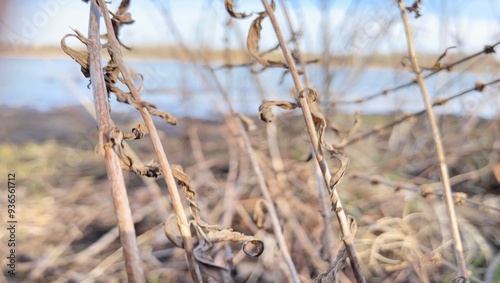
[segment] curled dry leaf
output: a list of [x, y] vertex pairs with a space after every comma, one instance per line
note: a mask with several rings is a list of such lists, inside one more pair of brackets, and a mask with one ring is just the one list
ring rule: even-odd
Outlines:
[[[122, 26], [122, 25], [135, 23], [134, 22], [130, 13], [125, 11], [129, 10], [128, 9], [130, 4], [130, 0], [122, 0], [118, 9], [116, 13], [112, 13], [112, 12], [108, 10], [112, 17], [112, 24], [114, 33], [119, 44], [128, 50], [131, 50], [131, 48], [122, 43], [119, 37], [120, 30]], [[107, 34], [102, 37], [107, 38]]]
[[190, 210], [197, 225], [201, 226], [201, 227], [210, 231], [217, 231], [227, 229], [225, 226], [219, 225], [212, 225], [205, 222], [201, 217], [200, 211], [201, 211], [197, 201], [196, 200], [196, 193], [194, 189], [191, 185], [190, 178], [184, 173], [183, 169], [180, 165], [174, 164], [171, 166], [172, 172], [174, 177], [182, 188], [185, 196], [188, 201], [190, 206]]
[[147, 128], [143, 126], [140, 124], [138, 124], [137, 127], [136, 127], [132, 129], [132, 133], [123, 133], [123, 138], [126, 140], [134, 140], [143, 138], [148, 132]]
[[445, 50], [438, 58], [435, 62], [433, 66], [429, 68], [421, 68], [423, 69], [433, 71], [438, 71], [444, 69], [444, 68], [441, 64], [441, 60], [447, 55], [447, 51], [450, 49], [456, 48], [456, 46], [452, 46], [445, 49]]
[[415, 13], [414, 17], [417, 18], [421, 17], [421, 14], [419, 5], [421, 4], [421, 0], [417, 0], [412, 4], [413, 5], [405, 8], [409, 11], [407, 12], [411, 13], [413, 12]]
[[[264, 249], [264, 243], [253, 236], [249, 236], [242, 233], [233, 231], [229, 229], [218, 231], [211, 231], [205, 235], [210, 242], [215, 243], [227, 241], [241, 243], [244, 253], [249, 256], [253, 257], [257, 257], [261, 255]], [[247, 249], [249, 242], [255, 247], [252, 249]]]
[[202, 276], [203, 282], [213, 282], [230, 283], [234, 282], [230, 274], [230, 270], [223, 266], [215, 265], [210, 249], [211, 245], [205, 244], [203, 240], [193, 249], [193, 254], [196, 261], [199, 265], [201, 274]]
[[[336, 211], [342, 208], [337, 206], [338, 200], [334, 193], [335, 188], [339, 183], [347, 171], [349, 163], [349, 159], [338, 149], [333, 145], [325, 141], [324, 136], [327, 124], [326, 120], [321, 112], [317, 111], [311, 109], [311, 113], [313, 120], [318, 136], [319, 142], [319, 146], [326, 150], [330, 153], [331, 157], [337, 158], [340, 162], [340, 168], [333, 174], [328, 183], [329, 183], [330, 195], [331, 193], [330, 200], [332, 205], [332, 209]], [[318, 96], [317, 92], [314, 89], [306, 88], [299, 93], [299, 98], [305, 98], [308, 104], [315, 102]]]
[[63, 51], [80, 65], [82, 74], [87, 78], [91, 77], [90, 76], [89, 65], [89, 55], [87, 51], [77, 51], [67, 46], [66, 41], [65, 41], [67, 37], [76, 37], [81, 42], [86, 45], [88, 45], [88, 39], [83, 36], [78, 30], [72, 29], [77, 34], [68, 34], [64, 36], [61, 40], [60, 44]]
[[252, 15], [252, 13], [248, 14], [235, 12], [234, 9], [234, 1], [232, 0], [225, 0], [225, 4], [226, 10], [227, 10], [231, 17], [235, 18], [240, 19], [246, 18]]
[[[125, 84], [125, 81], [119, 76], [120, 70], [113, 58], [112, 52], [110, 52], [111, 58], [108, 63], [103, 69], [105, 73], [104, 77], [108, 93], [113, 93], [116, 97], [118, 102], [126, 103], [133, 106], [137, 109], [146, 108], [150, 114], [161, 118], [170, 124], [175, 125], [177, 122], [175, 117], [171, 114], [167, 112], [163, 111], [157, 109], [156, 105], [148, 102], [142, 101], [136, 101], [130, 92], [125, 92], [115, 85], [118, 81]], [[144, 83], [143, 76], [140, 74], [135, 74], [141, 78], [141, 84], [138, 90], [138, 93], [142, 91]], [[111, 50], [108, 48], [109, 52]]]
[[[131, 139], [136, 134], [125, 134], [117, 128], [112, 128], [106, 135], [102, 132], [99, 133], [99, 143], [96, 147], [96, 154], [104, 154], [104, 148], [111, 148], [119, 158], [122, 169], [134, 172], [138, 175], [155, 178], [161, 175], [161, 171], [159, 166], [156, 162], [151, 162], [147, 165], [143, 165], [139, 160], [133, 160], [130, 156], [126, 154], [124, 146], [124, 140], [129, 138]], [[141, 129], [139, 135], [145, 133]], [[136, 127], [133, 130], [139, 131]]]
[[278, 101], [268, 101], [264, 100], [262, 104], [260, 105], [259, 110], [259, 116], [260, 120], [270, 123], [273, 120], [274, 116], [271, 108], [272, 106], [276, 106], [286, 110], [291, 110], [299, 107], [299, 104], [292, 102], [280, 100]]
[[[258, 45], [260, 40], [262, 27], [262, 22], [267, 16], [267, 12], [261, 12], [257, 18], [252, 22], [247, 38], [247, 47], [251, 56], [255, 58], [259, 63], [265, 67], [282, 67], [288, 69], [288, 65], [284, 62], [271, 60], [263, 58], [258, 53]], [[275, 4], [274, 0], [273, 0], [271, 5], [273, 10], [275, 9]]]

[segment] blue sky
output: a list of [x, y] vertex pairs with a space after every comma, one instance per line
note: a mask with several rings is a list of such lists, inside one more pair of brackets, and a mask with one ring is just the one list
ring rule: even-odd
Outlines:
[[[152, 45], [163, 44], [174, 44], [175, 40], [169, 32], [163, 19], [162, 8], [168, 9], [182, 33], [183, 38], [191, 45], [207, 45], [213, 48], [223, 48], [225, 33], [224, 26], [229, 18], [224, 8], [223, 0], [189, 0], [183, 1], [143, 0], [132, 2], [130, 11], [137, 23], [123, 28], [121, 37], [123, 42], [131, 46], [143, 46], [147, 43]], [[455, 1], [424, 1], [421, 18], [412, 20], [418, 51], [438, 53], [448, 46], [457, 45], [462, 52], [474, 52], [481, 49], [484, 44], [494, 43], [500, 40], [500, 0]], [[330, 1], [329, 25], [326, 30], [333, 42], [331, 48], [333, 53], [354, 52], [358, 53], [405, 51], [405, 43], [397, 8], [393, 1], [387, 0], [371, 1], [353, 0], [351, 1]], [[70, 27], [77, 29], [86, 34], [88, 18], [88, 4], [75, 0], [54, 0], [14, 1], [7, 1], [0, 23], [1, 34], [0, 40], [6, 44], [58, 45], [61, 38], [71, 31]], [[304, 26], [304, 35], [302, 40], [303, 50], [310, 51], [320, 51], [323, 45], [322, 36], [324, 32], [321, 23], [322, 18], [320, 1], [296, 1], [287, 1], [296, 27], [300, 24]], [[237, 11], [257, 12], [262, 10], [262, 3], [257, 0], [237, 1]], [[273, 46], [276, 42], [268, 21], [264, 21], [262, 49]], [[253, 17], [243, 20], [235, 20], [235, 30], [239, 30], [244, 38]], [[277, 15], [286, 33], [288, 32], [278, 3]], [[230, 44], [234, 48], [238, 48], [242, 45], [234, 33]], [[114, 11], [121, 1], [112, 1], [111, 7]], [[408, 5], [413, 1], [406, 1]]]

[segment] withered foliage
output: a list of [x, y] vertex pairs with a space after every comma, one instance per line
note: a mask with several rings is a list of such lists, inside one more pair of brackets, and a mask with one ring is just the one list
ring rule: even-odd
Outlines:
[[416, 0], [411, 6], [407, 7], [406, 8], [407, 11], [415, 14], [414, 17], [417, 18], [421, 17], [420, 7], [419, 5], [421, 4], [421, 0]]
[[[267, 59], [262, 57], [266, 52], [262, 54], [259, 54], [259, 43], [261, 36], [262, 25], [262, 21], [268, 16], [266, 11], [258, 13], [258, 18], [255, 18], [250, 27], [247, 37], [247, 48], [251, 56], [261, 64], [263, 68], [262, 70], [268, 67], [280, 67], [288, 69], [288, 65], [284, 62]], [[245, 18], [251, 15], [247, 15], [235, 13], [233, 9], [234, 5], [233, 1], [226, 1], [226, 9], [231, 16], [232, 17], [238, 19]], [[273, 11], [276, 6], [274, 0], [272, 0], [271, 4]], [[278, 48], [279, 46], [278, 44], [274, 49]]]
[[259, 118], [264, 121], [269, 123], [273, 121], [274, 116], [271, 107], [274, 106], [279, 107], [285, 110], [291, 110], [296, 108], [300, 106], [298, 104], [293, 102], [285, 101], [279, 100], [281, 101], [263, 101], [259, 108]]
[[[196, 239], [195, 247], [193, 251], [194, 258], [200, 266], [201, 274], [204, 281], [232, 282], [229, 270], [225, 267], [216, 265], [211, 255], [211, 248], [214, 243], [230, 241], [240, 243], [245, 254], [252, 257], [257, 257], [261, 255], [264, 249], [264, 245], [262, 241], [252, 236], [248, 236], [221, 225], [215, 225], [209, 224], [202, 219], [200, 207], [196, 199], [196, 193], [190, 179], [179, 165], [172, 165], [171, 170], [174, 178], [181, 187], [188, 202], [193, 219], [189, 223]], [[107, 132], [99, 135], [100, 140], [95, 151], [102, 154], [106, 148], [111, 149], [119, 158], [122, 168], [133, 172], [141, 176], [157, 178], [164, 175], [158, 163], [152, 161], [149, 165], [143, 165], [140, 160], [133, 159], [125, 146], [125, 141], [141, 139], [148, 134], [148, 130], [140, 124], [129, 133], [125, 133], [115, 126]], [[125, 78], [125, 74], [117, 63], [116, 56], [120, 56], [109, 43], [100, 46], [107, 49], [110, 58], [106, 66], [101, 68], [109, 98], [110, 94], [114, 94], [118, 102], [129, 104], [139, 110], [144, 108], [152, 115], [158, 116], [170, 124], [176, 125], [177, 121], [174, 116], [167, 112], [159, 110], [154, 104], [136, 99], [129, 88], [127, 92], [117, 86], [118, 81], [127, 86], [127, 81], [131, 81], [131, 78]], [[61, 41], [61, 47], [63, 51], [76, 61], [81, 67], [82, 72], [85, 77], [90, 77], [88, 51], [77, 51], [67, 46], [65, 39], [71, 36], [76, 37], [83, 45], [96, 44], [85, 37], [79, 31], [75, 30], [75, 35], [68, 34]], [[131, 1], [123, 0], [116, 13], [109, 12], [106, 7], [100, 7], [102, 11], [108, 12], [112, 17], [112, 25], [114, 34], [118, 36], [120, 30], [123, 25], [134, 23], [131, 15], [127, 10]], [[184, 239], [175, 236], [169, 227], [169, 217], [164, 226], [165, 235], [176, 247], [184, 248]], [[144, 80], [141, 74], [136, 75], [142, 80], [138, 92], [142, 92]], [[233, 4], [230, 0], [226, 5], [227, 9], [232, 9]], [[235, 17], [244, 18], [245, 14], [233, 13]], [[182, 230], [181, 223], [177, 217], [177, 226]], [[122, 43], [116, 38], [122, 47], [130, 49]], [[101, 38], [108, 38], [108, 34]]]
[[[452, 46], [445, 49], [445, 50], [438, 58], [435, 62], [433, 66], [429, 68], [422, 67], [423, 70], [437, 71], [447, 68], [441, 64], [441, 60], [446, 56], [449, 49], [457, 48], [455, 47], [457, 46]], [[448, 66], [447, 70], [449, 71], [450, 69]]]
[[234, 1], [232, 0], [225, 0], [225, 5], [226, 9], [231, 16], [231, 17], [235, 18], [240, 19], [246, 18], [252, 15], [252, 13], [248, 14], [235, 12], [234, 9]]

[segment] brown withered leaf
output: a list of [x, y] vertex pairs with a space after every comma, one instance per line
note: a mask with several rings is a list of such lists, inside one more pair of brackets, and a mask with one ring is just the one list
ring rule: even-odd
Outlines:
[[202, 278], [203, 282], [211, 282], [230, 283], [234, 282], [230, 274], [230, 270], [229, 270], [223, 266], [216, 265], [214, 260], [210, 251], [211, 245], [204, 244], [203, 240], [193, 249], [193, 255], [196, 261], [199, 265]]
[[410, 14], [411, 13], [414, 12], [415, 14], [415, 18], [417, 18], [421, 17], [420, 9], [419, 5], [421, 4], [421, 0], [416, 0], [410, 7], [406, 7], [406, 8]]
[[89, 55], [87, 51], [77, 51], [67, 46], [65, 41], [67, 37], [76, 37], [81, 42], [86, 45], [88, 45], [88, 39], [83, 36], [78, 30], [72, 29], [77, 34], [67, 34], [62, 38], [60, 43], [62, 50], [74, 60], [81, 66], [81, 72], [86, 78], [90, 78], [89, 63]]
[[[115, 34], [117, 40], [119, 44], [123, 47], [128, 50], [131, 50], [132, 48], [127, 46], [121, 42], [120, 38], [119, 37], [121, 26], [127, 24], [132, 24], [135, 22], [132, 18], [131, 14], [129, 12], [125, 12], [128, 10], [130, 2], [129, 0], [123, 0], [120, 4], [120, 5], [116, 13], [114, 13], [108, 10], [102, 12], [109, 12], [109, 13], [112, 17], [111, 21], [112, 21], [113, 30]], [[107, 40], [108, 40], [108, 34], [105, 34], [100, 37]]]
[[117, 11], [117, 14], [121, 15], [124, 14], [125, 11], [128, 10], [130, 4], [130, 0], [122, 0], [119, 7]]
[[126, 153], [126, 149], [124, 145], [126, 138], [131, 137], [127, 135], [134, 135], [132, 134], [125, 134], [117, 128], [112, 128], [109, 132], [105, 134], [102, 132], [99, 133], [99, 143], [96, 147], [96, 154], [104, 154], [104, 148], [111, 148], [119, 158], [122, 169], [134, 172], [138, 175], [155, 178], [161, 175], [161, 171], [159, 165], [154, 162], [150, 162], [148, 165], [143, 165], [139, 160], [135, 160]]
[[[259, 240], [253, 236], [249, 236], [239, 232], [236, 232], [231, 229], [227, 229], [219, 231], [211, 231], [206, 234], [206, 239], [213, 243], [223, 242], [227, 241], [241, 243], [244, 253], [252, 257], [257, 257], [261, 255], [264, 249], [264, 245], [262, 241]], [[255, 251], [251, 251], [246, 249], [246, 248], [249, 243], [253, 244], [255, 247]]]
[[163, 111], [150, 107], [146, 107], [148, 111], [151, 115], [157, 116], [161, 118], [167, 122], [172, 125], [176, 125], [177, 122], [175, 117], [171, 114], [167, 112]]
[[189, 203], [191, 213], [197, 225], [210, 231], [215, 231], [219, 230], [228, 229], [221, 225], [213, 225], [209, 224], [202, 219], [201, 216], [199, 204], [196, 200], [196, 193], [194, 189], [191, 185], [190, 178], [184, 172], [182, 166], [175, 164], [171, 166], [173, 176], [177, 180], [178, 184], [182, 187], [184, 194]]
[[143, 138], [147, 133], [148, 135], [148, 129], [140, 124], [138, 124], [137, 127], [136, 127], [132, 129], [132, 133], [124, 133], [124, 134], [123, 138], [126, 140], [134, 140]]
[[[146, 108], [151, 115], [157, 116], [161, 118], [170, 124], [175, 125], [177, 122], [175, 117], [171, 114], [167, 112], [163, 111], [157, 109], [156, 105], [145, 101], [136, 101], [130, 92], [125, 92], [115, 85], [119, 81], [125, 84], [125, 81], [119, 76], [120, 70], [113, 58], [112, 55], [108, 63], [103, 69], [105, 73], [104, 77], [108, 93], [113, 93], [116, 97], [117, 101], [128, 104], [133, 106], [137, 109]], [[141, 84], [138, 90], [139, 94], [142, 90], [144, 85], [144, 80], [142, 74], [135, 74], [141, 78]]]
[[291, 110], [299, 107], [299, 104], [292, 102], [280, 100], [276, 101], [268, 101], [264, 100], [260, 106], [259, 109], [259, 116], [260, 120], [270, 123], [273, 120], [274, 116], [272, 112], [272, 107], [274, 106], [279, 107], [285, 110]]
[[230, 15], [231, 17], [239, 19], [243, 19], [248, 17], [252, 15], [252, 13], [248, 14], [235, 12], [234, 9], [234, 1], [232, 0], [225, 0], [225, 6], [227, 11]]
[[[251, 56], [256, 59], [259, 63], [265, 67], [282, 67], [288, 69], [288, 65], [284, 62], [271, 60], [261, 57], [258, 53], [258, 45], [260, 40], [262, 27], [262, 22], [267, 16], [267, 12], [261, 12], [257, 18], [253, 21], [250, 27], [247, 38], [247, 47]], [[273, 0], [271, 5], [273, 10], [275, 9], [275, 4]]]
[[438, 58], [435, 62], [433, 66], [429, 68], [421, 68], [423, 69], [433, 71], [438, 71], [444, 69], [444, 68], [441, 64], [441, 60], [447, 55], [447, 51], [450, 49], [456, 48], [456, 46], [452, 46], [445, 49], [445, 50]]
[[[321, 112], [317, 111], [311, 109], [311, 113], [313, 120], [318, 136], [319, 141], [319, 145], [330, 153], [331, 157], [336, 158], [341, 162], [341, 166], [333, 175], [329, 181], [329, 187], [332, 192], [343, 177], [346, 172], [348, 168], [349, 162], [348, 158], [337, 148], [333, 144], [326, 142], [324, 136], [327, 125], [326, 120]], [[318, 94], [314, 89], [306, 88], [299, 93], [299, 98], [306, 98], [308, 105], [312, 103], [317, 100]], [[333, 200], [332, 205], [335, 209], [335, 200]], [[334, 196], [332, 193], [332, 199]]]

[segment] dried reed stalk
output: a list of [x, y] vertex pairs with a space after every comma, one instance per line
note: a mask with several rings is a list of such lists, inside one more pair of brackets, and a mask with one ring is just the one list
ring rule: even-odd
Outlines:
[[[353, 238], [350, 229], [350, 225], [337, 192], [333, 186], [331, 193], [336, 202], [336, 207], [335, 211], [341, 228], [342, 238], [346, 248], [349, 257], [351, 261], [351, 265], [357, 282], [366, 282], [362, 274], [356, 251], [355, 250], [353, 244]], [[323, 174], [325, 183], [329, 188], [332, 177], [325, 158], [323, 154], [315, 127], [308, 101], [308, 98], [302, 95], [298, 95], [297, 99], [300, 103], [303, 115], [313, 147], [314, 154]], [[261, 0], [271, 21], [282, 51], [290, 70], [294, 83], [297, 94], [302, 93], [304, 89], [299, 78], [299, 74], [294, 61], [289, 51], [279, 25], [274, 14], [274, 11], [266, 0]]]
[[[125, 182], [123, 176], [119, 158], [114, 152], [112, 147], [106, 146], [104, 149], [107, 172], [111, 182], [113, 201], [117, 218], [121, 244], [123, 248], [123, 253], [129, 282], [145, 282], [140, 255], [137, 245], [135, 230], [126, 190]], [[88, 44], [90, 75], [91, 78], [98, 124], [101, 139], [104, 143], [108, 141], [110, 131], [115, 127], [110, 116], [110, 108], [108, 102], [106, 89], [101, 62], [101, 47], [99, 29], [100, 12], [96, 4], [92, 1], [91, 6], [89, 20], [89, 40]], [[107, 16], [107, 9], [105, 13]]]
[[[241, 120], [238, 116], [227, 93], [220, 82], [213, 68], [208, 65], [208, 60], [204, 58], [206, 67], [210, 70], [212, 78], [216, 85], [217, 90], [221, 93], [229, 107], [231, 115], [226, 115], [225, 120], [232, 132], [234, 128], [237, 133], [232, 133], [236, 136], [239, 135], [243, 142], [243, 146], [249, 158], [253, 169], [258, 179], [259, 187], [267, 203], [268, 213], [270, 216], [272, 221], [273, 231], [279, 245], [281, 254], [285, 261], [290, 272], [290, 276], [294, 282], [300, 282], [298, 273], [288, 250], [274, 203], [266, 183], [265, 178], [258, 163], [256, 155], [244, 126]], [[190, 59], [193, 63], [197, 60], [189, 50], [180, 36], [174, 22], [167, 18], [166, 19], [167, 24], [171, 31], [176, 37], [177, 42], [180, 46], [186, 58]], [[200, 69], [195, 69], [204, 84], [208, 89], [212, 88], [208, 78], [206, 76]], [[166, 11], [167, 17], [170, 15]]]
[[[194, 245], [193, 240], [187, 219], [174, 177], [172, 171], [161, 142], [159, 135], [148, 111], [145, 107], [141, 107], [139, 111], [143, 119], [150, 134], [151, 139], [162, 170], [167, 187], [172, 200], [174, 211], [179, 221], [178, 225], [183, 241], [183, 246], [187, 257], [189, 269], [194, 282], [202, 282], [200, 269], [194, 257], [193, 252]], [[126, 85], [129, 89], [134, 99], [139, 103], [142, 101], [138, 91], [133, 82], [132, 78], [128, 72], [124, 62], [119, 43], [116, 37], [113, 27], [106, 4], [105, 0], [93, 0], [92, 2], [96, 4], [98, 2], [101, 9], [108, 34], [109, 42], [110, 47], [113, 53]]]
[[[318, 197], [320, 201], [320, 207], [321, 213], [323, 217], [324, 226], [324, 233], [325, 245], [324, 250], [331, 263], [333, 263], [335, 259], [334, 255], [335, 251], [334, 236], [333, 231], [331, 210], [329, 209], [328, 200], [325, 191], [321, 169], [317, 164], [314, 169], [317, 181]], [[306, 87], [310, 87], [310, 83], [306, 66], [305, 61], [300, 50], [300, 45], [299, 40], [297, 35], [295, 35], [291, 19], [288, 12], [287, 6], [284, 0], [280, 0], [281, 6], [292, 37], [295, 49], [299, 62], [304, 73], [303, 76]]]
[[238, 133], [242, 138], [245, 150], [247, 152], [250, 162], [258, 180], [259, 187], [263, 196], [266, 201], [266, 206], [268, 210], [268, 213], [271, 218], [274, 234], [280, 248], [280, 251], [290, 272], [293, 282], [301, 282], [298, 273], [288, 250], [285, 238], [282, 231], [279, 218], [270, 192], [265, 180], [265, 178], [261, 168], [258, 162], [256, 154], [246, 130], [240, 118], [237, 118], [237, 113], [233, 106], [228, 94], [223, 87], [212, 68], [211, 72], [214, 81], [219, 91], [223, 96], [230, 109], [231, 114], [228, 118], [230, 123], [236, 124]]
[[448, 169], [446, 161], [439, 128], [438, 127], [424, 79], [419, 66], [415, 51], [412, 33], [408, 16], [405, 10], [406, 8], [402, 0], [398, 0], [398, 3], [401, 13], [402, 20], [404, 25], [408, 48], [408, 53], [410, 57], [418, 85], [419, 85], [426, 108], [428, 117], [431, 127], [434, 141], [439, 160], [440, 176], [443, 188], [444, 201], [447, 209], [447, 213], [449, 218], [455, 253], [456, 260], [460, 271], [460, 275], [466, 282], [468, 279], [468, 273], [463, 253], [463, 249], [454, 206], [453, 197], [450, 184]]

